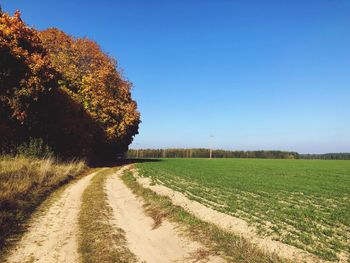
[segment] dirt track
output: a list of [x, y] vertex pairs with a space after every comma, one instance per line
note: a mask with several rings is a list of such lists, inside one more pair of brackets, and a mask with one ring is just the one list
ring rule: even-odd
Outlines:
[[[126, 187], [119, 177], [122, 172], [122, 169], [107, 180], [107, 192], [109, 203], [113, 209], [114, 217], [119, 227], [124, 229], [129, 249], [138, 257], [141, 262], [195, 262], [197, 253], [206, 249], [201, 244], [192, 241], [178, 233], [177, 226], [166, 220], [157, 228], [153, 229], [154, 223], [153, 219], [144, 213], [143, 205], [143, 201], [136, 197], [129, 188]], [[203, 259], [199, 262], [207, 261], [214, 262], [224, 262], [221, 258], [214, 257]]]
[[[113, 210], [113, 217], [111, 221], [124, 230], [129, 250], [134, 253], [140, 262], [209, 262], [224, 262], [221, 258], [209, 256], [198, 261], [196, 259], [196, 254], [206, 249], [201, 244], [194, 242], [180, 234], [177, 226], [165, 219], [160, 226], [154, 229], [154, 223], [153, 219], [145, 214], [143, 207], [143, 201], [136, 197], [124, 184], [119, 177], [125, 167], [122, 167], [119, 171], [108, 178], [106, 182], [106, 190], [109, 204]], [[77, 237], [79, 232], [78, 219], [81, 203], [81, 197], [84, 191], [96, 173], [93, 173], [68, 186], [50, 206], [45, 212], [31, 219], [29, 228], [5, 262], [12, 263], [35, 262], [50, 263], [73, 263], [80, 262], [80, 257], [78, 251]]]
[[77, 235], [78, 231], [77, 220], [80, 207], [80, 199], [83, 192], [88, 185], [91, 179], [96, 173], [92, 173], [69, 186], [62, 194], [57, 201], [55, 201], [45, 213], [37, 218], [33, 219], [27, 233], [25, 234], [7, 260], [10, 263], [37, 262], [48, 263], [59, 262], [71, 263], [78, 262], [79, 256], [77, 250]]

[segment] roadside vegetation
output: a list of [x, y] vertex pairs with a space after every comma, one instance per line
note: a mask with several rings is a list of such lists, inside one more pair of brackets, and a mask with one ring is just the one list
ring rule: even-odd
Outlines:
[[[248, 263], [260, 262], [258, 263], [271, 262], [284, 262], [283, 260], [275, 255], [268, 254], [263, 252], [250, 243], [248, 240], [226, 232], [220, 229], [215, 225], [204, 222], [193, 216], [180, 207], [174, 205], [169, 198], [155, 194], [152, 190], [144, 188], [138, 183], [133, 175], [131, 171], [125, 171], [121, 178], [126, 185], [132, 190], [134, 194], [142, 198], [145, 202], [145, 211], [154, 221], [154, 228], [157, 228], [161, 224], [163, 219], [166, 218], [177, 223], [181, 226], [183, 233], [188, 235], [192, 239], [206, 245], [209, 249], [209, 254], [221, 256], [229, 262], [241, 263], [240, 262]], [[203, 255], [199, 253], [197, 256], [199, 261], [203, 257], [209, 256], [207, 254]]]
[[106, 178], [119, 168], [114, 168], [110, 169], [104, 170], [95, 175], [90, 184], [85, 190], [82, 197], [82, 203], [78, 221], [79, 225], [79, 251], [82, 257], [82, 263], [90, 263], [131, 262], [136, 262], [136, 257], [129, 250], [126, 245], [126, 241], [123, 230], [114, 226], [112, 220], [112, 209], [108, 204], [107, 196], [104, 190]]
[[163, 185], [183, 193], [189, 198], [221, 212], [241, 218], [257, 228], [260, 236], [270, 236], [275, 240], [300, 248], [327, 260], [337, 260], [341, 258], [349, 258], [350, 252], [350, 161], [298, 160], [225, 159], [163, 159], [158, 161], [137, 164], [141, 175], [151, 178], [154, 183]]
[[51, 157], [39, 159], [40, 158], [17, 156], [18, 157], [8, 156], [0, 156], [0, 247], [0, 259], [5, 246], [8, 242], [8, 238], [14, 236], [24, 230], [24, 224], [38, 205], [42, 203], [54, 190], [80, 175], [88, 169], [84, 161], [59, 162]]

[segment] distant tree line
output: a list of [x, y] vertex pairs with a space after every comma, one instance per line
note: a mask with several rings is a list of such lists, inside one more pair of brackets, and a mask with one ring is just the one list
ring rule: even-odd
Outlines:
[[[130, 149], [128, 152], [128, 158], [209, 158], [210, 154], [210, 150], [203, 148], [192, 148], [188, 149]], [[278, 159], [299, 159], [299, 154], [295, 152], [277, 151], [239, 151], [217, 150], [212, 150], [212, 158], [255, 158]]]
[[[296, 152], [280, 151], [266, 151], [262, 150], [258, 151], [241, 151], [219, 150], [212, 150], [212, 158], [254, 158], [277, 159], [313, 159], [336, 160], [350, 160], [350, 153], [337, 153], [315, 154], [300, 154]], [[210, 150], [205, 148], [173, 148], [169, 149], [130, 149], [127, 154], [128, 158], [209, 158], [210, 154]]]
[[136, 103], [131, 97], [131, 83], [123, 78], [117, 66], [116, 60], [103, 52], [98, 44], [86, 38], [75, 38], [54, 27], [40, 32], [24, 23], [18, 11], [12, 17], [0, 9], [0, 153], [15, 153], [24, 145], [49, 147], [55, 154], [64, 158], [81, 157], [89, 160], [102, 159], [112, 159], [119, 155], [125, 154], [134, 135], [138, 133], [140, 118]]
[[303, 159], [316, 159], [333, 160], [350, 160], [350, 153], [328, 153], [324, 154], [300, 154], [300, 158]]

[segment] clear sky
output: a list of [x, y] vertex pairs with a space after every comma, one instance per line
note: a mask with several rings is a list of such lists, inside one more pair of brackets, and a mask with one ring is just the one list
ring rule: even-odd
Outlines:
[[57, 27], [74, 36], [86, 36], [98, 42], [106, 52], [116, 57], [127, 78], [134, 83], [133, 96], [138, 103], [142, 118], [142, 124], [132, 146], [140, 148], [187, 147], [209, 147], [209, 135], [214, 135], [213, 144], [215, 148], [242, 150], [269, 149], [292, 150], [303, 153], [350, 152], [350, 2], [346, 0], [254, 0], [159, 0], [101, 1], [1, 0], [3, 10], [12, 13], [17, 9], [21, 10], [23, 19], [38, 29]]

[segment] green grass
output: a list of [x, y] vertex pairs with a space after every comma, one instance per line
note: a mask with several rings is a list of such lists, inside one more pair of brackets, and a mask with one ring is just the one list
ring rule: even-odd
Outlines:
[[137, 164], [144, 176], [151, 177], [154, 182], [162, 184], [184, 193], [189, 197], [217, 210], [244, 219], [257, 228], [260, 235], [266, 235], [271, 236], [275, 239], [305, 250], [327, 260], [336, 260], [339, 253], [350, 255], [350, 161], [302, 160], [233, 159], [232, 159], [163, 159], [162, 161]]

